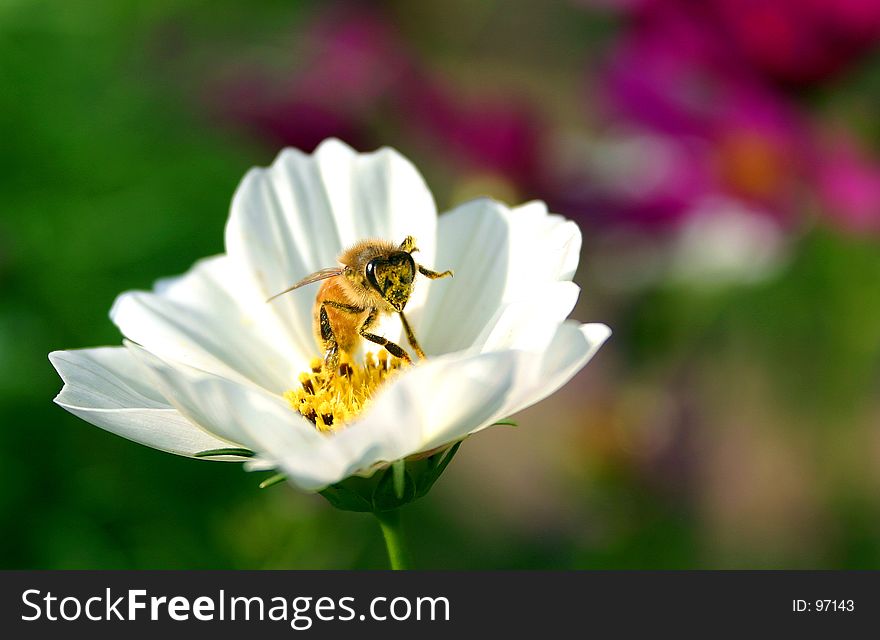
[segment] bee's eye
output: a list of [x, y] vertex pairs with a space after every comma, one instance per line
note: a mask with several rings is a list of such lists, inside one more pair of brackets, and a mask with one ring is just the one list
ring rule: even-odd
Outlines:
[[415, 275], [415, 264], [411, 256], [404, 252], [396, 252], [386, 257], [378, 257], [371, 260], [366, 264], [365, 271], [366, 278], [370, 285], [384, 297], [393, 289], [398, 290], [402, 287], [409, 287], [413, 282]]
[[401, 252], [395, 256], [392, 260], [401, 283], [406, 284], [411, 284], [415, 276], [415, 263], [411, 256], [405, 252]]
[[381, 259], [376, 258], [368, 262], [365, 269], [365, 274], [368, 281], [374, 289], [381, 293], [385, 293], [377, 279], [376, 270], [377, 264]]

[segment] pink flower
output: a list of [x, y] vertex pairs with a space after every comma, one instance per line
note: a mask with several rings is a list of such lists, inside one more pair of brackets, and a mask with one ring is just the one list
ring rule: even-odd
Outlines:
[[810, 83], [825, 79], [841, 71], [880, 41], [880, 4], [875, 0], [710, 0], [707, 8], [717, 23], [719, 31], [728, 37], [732, 45], [745, 60], [757, 70], [776, 80], [788, 83]]
[[[817, 119], [787, 94], [742, 63], [741, 52], [714, 27], [711, 17], [725, 2], [712, 0], [708, 13], [684, 12], [682, 2], [646, 3], [638, 12], [640, 19], [632, 23], [617, 42], [600, 77], [597, 97], [609, 129], [614, 133], [608, 146], [613, 149], [616, 135], [618, 148], [631, 146], [634, 131], [643, 147], [627, 152], [631, 160], [617, 163], [623, 176], [594, 175], [590, 204], [604, 206], [612, 215], [606, 221], [618, 224], [680, 224], [699, 211], [706, 212], [705, 202], [739, 202], [748, 209], [789, 226], [806, 211], [811, 200], [819, 203], [821, 212], [832, 224], [856, 231], [880, 231], [880, 165], [845, 132], [828, 142]], [[785, 1], [760, 3], [767, 11], [788, 10]], [[821, 4], [811, 0], [804, 4], [805, 12], [817, 11]], [[870, 31], [871, 15], [865, 15], [864, 32]]]
[[403, 87], [399, 105], [402, 127], [417, 140], [429, 147], [432, 153], [443, 156], [462, 172], [497, 174], [527, 191], [537, 186], [539, 169], [538, 164], [543, 127], [540, 117], [525, 101], [506, 95], [480, 95], [463, 99], [447, 82], [436, 80], [411, 83]]
[[501, 91], [462, 97], [459, 89], [449, 79], [432, 72], [381, 13], [359, 4], [341, 3], [307, 21], [296, 36], [295, 59], [282, 73], [270, 73], [266, 67], [244, 69], [212, 93], [211, 98], [223, 117], [276, 146], [288, 145], [310, 150], [326, 137], [339, 137], [359, 147], [388, 142], [389, 132], [406, 135], [413, 147], [421, 146], [431, 157], [440, 158], [456, 175], [477, 173], [499, 177], [536, 196], [539, 182], [536, 167], [542, 123], [528, 104]]
[[[636, 24], [619, 40], [600, 76], [597, 96], [603, 116], [614, 130], [635, 131], [645, 142], [645, 152], [634, 151], [638, 164], [621, 167], [631, 173], [625, 185], [648, 178], [648, 185], [659, 182], [651, 177], [661, 171], [666, 177], [659, 189], [641, 190], [628, 186], [624, 193], [606, 193], [606, 200], [619, 202], [611, 208], [622, 221], [652, 219], [671, 224], [689, 215], [708, 199], [738, 198], [750, 208], [780, 220], [790, 219], [799, 206], [800, 182], [809, 171], [811, 147], [808, 123], [795, 105], [733, 64], [726, 52], [689, 14], [672, 10], [656, 15], [653, 21]], [[678, 163], [678, 168], [641, 166], [652, 160], [657, 163]], [[666, 150], [661, 154], [653, 153], [658, 147]]]
[[828, 147], [817, 168], [817, 187], [821, 206], [825, 214], [829, 216], [842, 227], [855, 232], [880, 232], [880, 164], [865, 157], [863, 151], [857, 148], [853, 142], [839, 137]]
[[311, 151], [323, 139], [336, 136], [360, 146], [372, 144], [375, 137], [376, 118], [385, 101], [394, 96], [399, 85], [410, 80], [415, 71], [415, 64], [392, 28], [378, 13], [353, 5], [339, 5], [316, 16], [297, 37], [291, 48], [294, 60], [281, 72], [270, 72], [267, 67], [248, 68], [237, 72], [212, 93], [211, 100], [223, 118], [236, 123], [267, 141], [274, 147], [288, 145]]
[[595, 9], [612, 9], [622, 14], [635, 24], [660, 22], [671, 14], [687, 15], [708, 40], [717, 44], [735, 64], [767, 79], [788, 84], [807, 84], [825, 80], [845, 70], [866, 53], [880, 44], [880, 4], [874, 0], [580, 0], [578, 4]]

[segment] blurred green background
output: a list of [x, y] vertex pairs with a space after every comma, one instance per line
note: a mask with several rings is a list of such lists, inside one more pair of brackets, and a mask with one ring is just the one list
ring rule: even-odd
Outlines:
[[340, 3], [159, 0], [155, 2], [1, 0], [0, 15], [0, 511], [3, 525], [0, 568], [385, 568], [380, 531], [369, 516], [334, 511], [324, 500], [283, 485], [264, 490], [236, 465], [187, 460], [138, 446], [80, 421], [50, 402], [62, 385], [45, 356], [56, 349], [118, 344], [121, 337], [106, 315], [116, 294], [186, 270], [198, 258], [223, 251], [222, 234], [232, 192], [249, 166], [266, 164], [288, 143], [309, 150], [326, 135], [337, 135], [363, 150], [393, 145], [419, 165], [442, 210], [480, 193], [515, 202], [540, 197], [581, 224], [585, 244], [577, 280], [584, 289], [574, 318], [609, 323], [615, 334], [591, 364], [557, 395], [518, 416], [519, 428], [495, 428], [468, 441], [431, 495], [403, 512], [417, 568], [880, 568], [880, 169], [878, 163], [880, 76], [876, 3], [810, 1], [786, 22], [791, 2], [768, 2], [759, 16], [733, 20], [728, 2], [659, 1]]

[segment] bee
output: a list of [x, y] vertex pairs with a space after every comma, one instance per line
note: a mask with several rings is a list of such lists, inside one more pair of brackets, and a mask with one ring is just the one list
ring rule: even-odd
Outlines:
[[339, 369], [340, 353], [353, 354], [364, 339], [384, 347], [392, 355], [407, 362], [413, 362], [402, 346], [370, 331], [381, 316], [393, 313], [398, 314], [410, 346], [420, 360], [425, 356], [404, 313], [404, 309], [413, 291], [417, 272], [432, 280], [454, 276], [451, 270], [438, 273], [415, 262], [411, 254], [418, 251], [415, 239], [408, 235], [398, 247], [388, 240], [373, 239], [360, 241], [341, 253], [337, 260], [341, 266], [322, 269], [307, 276], [295, 284], [269, 298], [267, 302], [309, 284], [323, 281], [315, 299], [313, 310], [313, 328], [317, 344], [324, 354], [324, 371], [335, 372]]

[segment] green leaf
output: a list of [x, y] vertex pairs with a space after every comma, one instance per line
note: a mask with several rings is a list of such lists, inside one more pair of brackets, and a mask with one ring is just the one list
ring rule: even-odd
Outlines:
[[512, 420], [508, 419], [504, 419], [499, 421], [495, 423], [493, 423], [493, 426], [510, 426], [517, 427], [519, 423], [517, 423]]
[[223, 448], [221, 449], [208, 450], [195, 453], [194, 456], [198, 458], [224, 456], [235, 456], [247, 458], [252, 458], [256, 453], [246, 448]]

